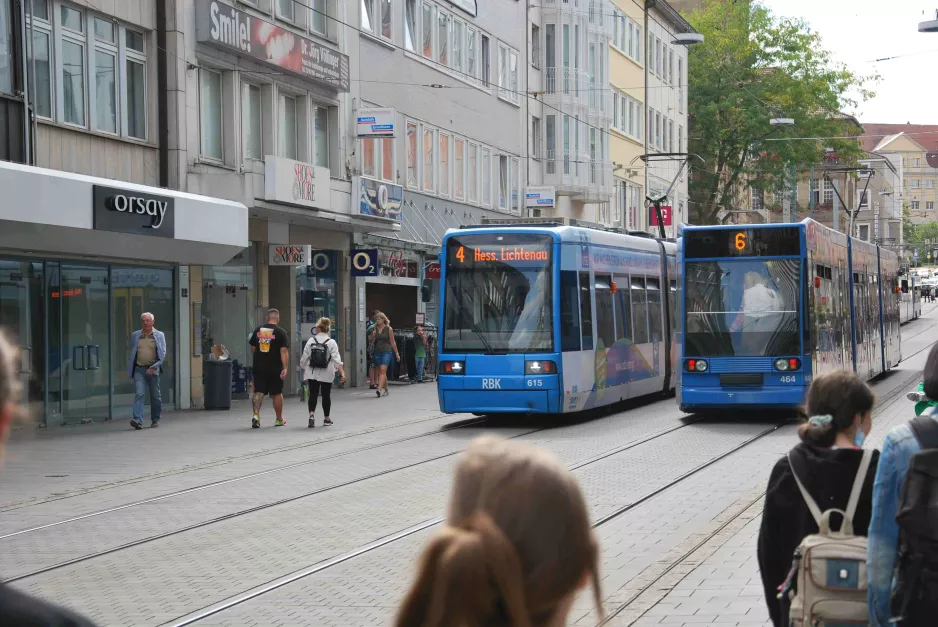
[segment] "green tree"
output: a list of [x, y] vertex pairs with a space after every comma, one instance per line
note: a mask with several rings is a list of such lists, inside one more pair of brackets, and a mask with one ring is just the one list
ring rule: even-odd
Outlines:
[[[704, 44], [692, 47], [689, 54], [689, 151], [703, 158], [703, 164], [695, 160], [690, 186], [694, 224], [714, 224], [720, 208], [732, 208], [734, 201], [732, 191], [740, 183], [767, 190], [781, 190], [793, 167], [822, 162], [826, 151], [836, 152], [841, 163], [854, 163], [863, 152], [855, 139], [777, 141], [788, 137], [853, 137], [861, 132], [854, 122], [840, 113], [873, 95], [864, 87], [870, 79], [857, 76], [832, 60], [830, 53], [823, 48], [821, 39], [803, 20], [779, 19], [760, 4], [730, 0], [712, 0], [686, 17], [705, 38]], [[770, 118], [792, 118], [796, 126], [788, 128], [772, 127]]]
[[938, 242], [938, 222], [932, 221], [927, 223], [917, 224], [909, 224], [905, 234], [906, 242], [910, 244], [923, 244], [927, 242]]

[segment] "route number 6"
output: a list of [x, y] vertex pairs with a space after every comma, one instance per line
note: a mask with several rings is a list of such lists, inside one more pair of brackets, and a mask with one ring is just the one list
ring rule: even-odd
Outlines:
[[746, 233], [737, 233], [735, 236], [735, 248], [740, 251], [744, 250], [747, 244], [746, 239]]

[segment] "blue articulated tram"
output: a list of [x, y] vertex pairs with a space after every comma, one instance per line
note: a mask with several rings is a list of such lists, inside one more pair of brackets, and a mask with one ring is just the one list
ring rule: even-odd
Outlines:
[[673, 390], [677, 347], [673, 342], [677, 290], [675, 243], [571, 224], [522, 222], [450, 230], [442, 241], [438, 388], [441, 410], [448, 413], [568, 413], [611, 404], [628, 398]]
[[802, 223], [685, 228], [678, 244], [681, 289], [679, 344], [678, 401], [681, 409], [688, 412], [756, 408], [792, 408], [800, 406], [813, 376], [836, 369], [850, 369], [867, 380], [896, 366], [900, 360], [900, 306], [899, 261], [896, 253], [844, 235], [808, 218]]

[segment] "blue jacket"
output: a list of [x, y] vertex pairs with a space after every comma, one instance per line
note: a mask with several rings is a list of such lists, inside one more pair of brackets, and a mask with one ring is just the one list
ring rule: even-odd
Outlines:
[[[869, 529], [867, 566], [870, 625], [874, 627], [889, 627], [891, 615], [890, 608], [890, 596], [893, 585], [893, 575], [898, 546], [899, 530], [896, 518], [900, 496], [912, 456], [921, 450], [919, 443], [908, 423], [895, 426], [886, 437], [879, 461], [873, 492], [873, 515]], [[926, 411], [922, 414], [935, 416], [935, 412]]]
[[[154, 328], [152, 332], [157, 348], [157, 361], [153, 364], [152, 368], [157, 369], [158, 373], [162, 371], [162, 364], [165, 359], [167, 350], [165, 337], [164, 333]], [[143, 331], [138, 329], [132, 334], [130, 343], [131, 349], [127, 369], [129, 377], [133, 378], [138, 343]]]

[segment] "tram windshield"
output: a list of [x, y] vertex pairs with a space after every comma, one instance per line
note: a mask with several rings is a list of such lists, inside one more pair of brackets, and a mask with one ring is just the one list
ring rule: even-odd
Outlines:
[[800, 259], [758, 260], [687, 261], [685, 268], [686, 283], [685, 300], [685, 357], [748, 356], [780, 356], [800, 354], [799, 314], [801, 297], [800, 274]]
[[454, 352], [502, 353], [553, 352], [551, 270], [553, 253], [553, 240], [549, 235], [492, 233], [451, 237], [447, 245], [444, 302], [443, 350]]

